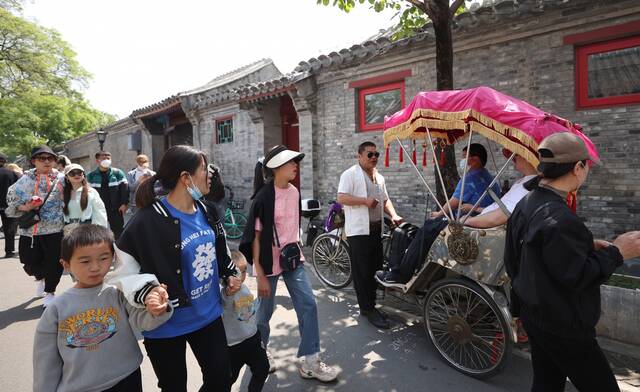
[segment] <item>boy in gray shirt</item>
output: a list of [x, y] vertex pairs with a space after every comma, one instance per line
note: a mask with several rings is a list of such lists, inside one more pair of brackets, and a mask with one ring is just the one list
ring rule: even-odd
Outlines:
[[[248, 388], [248, 392], [256, 392], [261, 391], [269, 372], [269, 362], [258, 331], [255, 317], [259, 304], [247, 286], [243, 283], [241, 289], [234, 296], [227, 296], [224, 287], [221, 291], [221, 296], [223, 303], [223, 322], [226, 334], [232, 371], [232, 384], [236, 381], [240, 371], [245, 364], [249, 366], [252, 376]], [[244, 282], [246, 276], [247, 262], [244, 256], [239, 251], [231, 251], [232, 259], [241, 275], [240, 280]]]
[[114, 287], [104, 284], [104, 277], [110, 269], [114, 254], [113, 235], [109, 229], [95, 225], [82, 225], [62, 240], [61, 261], [65, 269], [71, 272], [76, 280], [76, 284], [54, 300], [46, 309], [37, 326], [34, 344], [33, 361], [34, 371], [33, 392], [107, 391], [112, 392], [133, 392], [142, 391], [140, 367], [142, 355], [132, 327], [144, 330], [151, 330], [161, 325], [171, 317], [172, 313], [165, 288], [154, 281], [155, 286], [144, 298], [145, 308], [135, 308], [128, 303], [123, 294]]

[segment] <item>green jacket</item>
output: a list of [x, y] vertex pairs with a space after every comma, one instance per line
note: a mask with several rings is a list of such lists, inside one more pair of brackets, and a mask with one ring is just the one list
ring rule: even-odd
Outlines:
[[108, 179], [108, 190], [102, 190], [102, 176], [99, 167], [87, 174], [87, 181], [89, 185], [96, 189], [100, 195], [104, 203], [107, 211], [117, 210], [122, 204], [129, 204], [129, 194], [128, 185], [125, 173], [121, 170], [116, 168], [111, 168], [107, 171]]

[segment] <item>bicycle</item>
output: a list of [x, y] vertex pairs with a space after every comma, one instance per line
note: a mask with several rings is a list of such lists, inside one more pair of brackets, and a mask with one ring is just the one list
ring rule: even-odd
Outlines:
[[245, 209], [245, 201], [243, 200], [238, 201], [234, 200], [234, 194], [230, 187], [225, 185], [224, 188], [229, 191], [229, 196], [227, 199], [227, 207], [224, 216], [224, 226], [227, 238], [232, 239], [239, 239], [243, 236], [244, 229], [247, 223], [247, 218], [245, 214], [237, 211]]
[[[344, 216], [341, 209], [335, 206], [336, 202], [332, 201], [327, 218], [322, 229], [322, 233], [312, 240], [312, 262], [316, 274], [321, 281], [328, 286], [335, 289], [341, 289], [349, 285], [353, 279], [351, 267], [350, 248], [344, 232]], [[381, 239], [383, 246], [383, 270], [388, 263], [391, 245], [391, 236], [393, 224], [390, 219], [384, 218], [385, 228]], [[307, 229], [308, 237], [309, 231], [321, 229], [313, 224], [313, 220], [319, 211], [314, 211], [306, 215], [303, 208], [303, 216], [308, 217], [309, 221]]]

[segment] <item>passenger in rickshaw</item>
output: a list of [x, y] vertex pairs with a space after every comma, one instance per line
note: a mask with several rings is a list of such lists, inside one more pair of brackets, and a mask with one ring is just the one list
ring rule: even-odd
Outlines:
[[[470, 209], [478, 200], [493, 180], [493, 177], [485, 167], [488, 155], [484, 146], [478, 143], [474, 143], [470, 145], [468, 158], [461, 160], [461, 169], [464, 169], [464, 165], [469, 166], [464, 183], [463, 207], [461, 209], [461, 213], [467, 213]], [[462, 191], [462, 178], [458, 183], [454, 192], [450, 200], [443, 207], [445, 211], [432, 212], [430, 216], [433, 219], [442, 217], [449, 212], [449, 205], [455, 211], [459, 205]], [[489, 206], [492, 202], [491, 197], [487, 194], [478, 205], [483, 208]], [[491, 188], [496, 195], [500, 195], [500, 189], [497, 183]], [[465, 147], [462, 151], [463, 156], [467, 157], [467, 148]]]
[[[478, 207], [475, 211], [480, 212], [480, 215], [468, 218], [464, 223], [467, 226], [477, 228], [492, 228], [506, 224], [509, 217], [518, 202], [527, 195], [528, 191], [524, 186], [528, 181], [536, 177], [537, 173], [536, 169], [524, 158], [517, 153], [513, 160], [516, 171], [524, 176], [513, 184], [510, 190], [500, 198], [500, 203], [496, 202], [485, 208]], [[512, 152], [503, 148], [503, 154], [507, 159], [511, 156]], [[466, 209], [468, 210], [474, 206], [470, 206]]]

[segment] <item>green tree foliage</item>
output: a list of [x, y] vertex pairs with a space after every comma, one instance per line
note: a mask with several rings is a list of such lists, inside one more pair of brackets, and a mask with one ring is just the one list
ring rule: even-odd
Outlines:
[[21, 0], [0, 0], [0, 150], [13, 156], [26, 153], [35, 145], [44, 143], [55, 146], [114, 120], [114, 117], [101, 112], [91, 107], [78, 90], [86, 86], [90, 76], [76, 61], [74, 52], [57, 31], [45, 28], [27, 20], [19, 14], [22, 4]]

